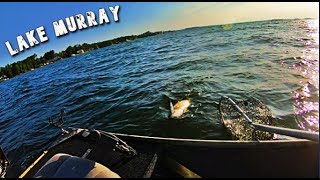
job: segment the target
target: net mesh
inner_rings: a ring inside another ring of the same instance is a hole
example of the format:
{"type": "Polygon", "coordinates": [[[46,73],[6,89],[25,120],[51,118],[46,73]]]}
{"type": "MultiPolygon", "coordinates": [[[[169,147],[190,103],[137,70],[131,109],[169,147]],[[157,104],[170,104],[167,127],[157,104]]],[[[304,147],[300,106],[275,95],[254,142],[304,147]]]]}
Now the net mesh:
{"type": "MultiPolygon", "coordinates": [[[[221,97],[219,105],[219,109],[220,117],[222,121],[225,126],[229,131],[234,139],[246,141],[255,140],[269,140],[273,138],[273,133],[265,132],[257,130],[254,130],[254,127],[250,125],[248,121],[244,118],[237,108],[225,97],[221,97]]],[[[255,123],[267,125],[272,125],[272,116],[271,112],[266,105],[259,101],[258,99],[250,97],[250,98],[241,101],[235,102],[251,120],[255,123]]]]}

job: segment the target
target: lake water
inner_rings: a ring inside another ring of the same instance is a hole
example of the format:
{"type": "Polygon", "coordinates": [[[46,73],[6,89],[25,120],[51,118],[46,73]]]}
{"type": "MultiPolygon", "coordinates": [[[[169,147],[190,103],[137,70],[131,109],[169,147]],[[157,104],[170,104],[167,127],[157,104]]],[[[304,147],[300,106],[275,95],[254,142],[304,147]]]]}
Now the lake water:
{"type": "Polygon", "coordinates": [[[259,99],[270,108],[276,120],[275,125],[285,127],[319,132],[319,34],[318,20],[296,20],[276,20],[191,28],[167,33],[110,46],[59,61],[0,83],[0,144],[10,159],[12,165],[7,175],[15,177],[38,155],[49,146],[52,141],[60,135],[60,131],[48,125],[48,118],[58,113],[61,108],[65,109],[65,126],[100,129],[105,131],[154,136],[206,139],[229,139],[218,117],[217,104],[221,93],[238,100],[251,96],[259,99]],[[176,101],[187,97],[191,99],[191,107],[181,120],[169,120],[169,99],[176,101]]]}

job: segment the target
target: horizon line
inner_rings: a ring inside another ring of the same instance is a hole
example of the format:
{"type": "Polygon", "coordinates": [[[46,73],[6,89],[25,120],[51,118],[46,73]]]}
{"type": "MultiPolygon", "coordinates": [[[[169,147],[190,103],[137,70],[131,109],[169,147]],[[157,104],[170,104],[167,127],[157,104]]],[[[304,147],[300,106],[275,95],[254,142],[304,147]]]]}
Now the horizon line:
{"type": "MultiPolygon", "coordinates": [[[[313,18],[308,17],[310,18],[290,18],[284,19],[286,18],[272,19],[256,20],[248,21],[244,21],[225,23],[219,24],[205,25],[201,26],[196,26],[186,27],[177,29],[165,30],[161,30],[155,31],[152,33],[159,32],[172,32],[185,30],[195,28],[200,28],[213,26],[217,26],[233,24],[237,24],[255,22],[267,21],[278,20],[296,20],[294,19],[301,20],[311,19],[315,20],[320,18],[316,18],[312,17],[313,18]]],[[[97,43],[105,41],[111,40],[122,37],[129,36],[138,35],[140,34],[130,34],[132,35],[127,35],[111,38],[113,39],[107,39],[100,41],[90,43],[90,44],[97,43]]],[[[75,43],[77,44],[69,45],[62,49],[65,49],[58,52],[57,51],[53,49],[47,50],[47,52],[53,50],[56,52],[54,53],[59,53],[65,50],[66,50],[66,48],[70,46],[81,45],[81,43],[75,43]]],[[[20,60],[14,61],[3,66],[0,66],[0,68],[3,68],[8,65],[21,61],[25,60],[27,57],[25,58],[20,60]]],[[[153,32],[148,30],[147,30],[142,33],[142,34],[146,32],[153,32]]],[[[40,56],[39,54],[39,57],[43,56],[46,52],[45,52],[40,56]]],[[[36,54],[38,57],[38,54],[37,53],[33,53],[36,54]]],[[[83,44],[87,42],[82,43],[83,44]]]]}

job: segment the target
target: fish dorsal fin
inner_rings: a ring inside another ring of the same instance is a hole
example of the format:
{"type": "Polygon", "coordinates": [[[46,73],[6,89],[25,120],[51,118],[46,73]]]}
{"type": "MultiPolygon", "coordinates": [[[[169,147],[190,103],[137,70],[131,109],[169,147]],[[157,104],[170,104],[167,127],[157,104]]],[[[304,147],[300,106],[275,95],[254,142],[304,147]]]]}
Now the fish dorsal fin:
{"type": "Polygon", "coordinates": [[[171,101],[170,102],[170,109],[172,115],[174,111],[174,107],[171,101]]]}

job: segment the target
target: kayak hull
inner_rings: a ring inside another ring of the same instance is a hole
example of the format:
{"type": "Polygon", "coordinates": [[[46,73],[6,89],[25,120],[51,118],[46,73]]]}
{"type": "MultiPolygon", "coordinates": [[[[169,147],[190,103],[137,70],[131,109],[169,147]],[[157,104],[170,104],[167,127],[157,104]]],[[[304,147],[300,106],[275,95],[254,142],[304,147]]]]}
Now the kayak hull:
{"type": "Polygon", "coordinates": [[[74,129],[70,134],[63,137],[58,140],[49,148],[32,164],[19,176],[22,178],[28,178],[33,177],[38,170],[54,155],[58,153],[65,153],[80,157],[87,153],[87,158],[104,165],[123,177],[230,177],[319,177],[319,167],[318,162],[319,156],[318,147],[318,143],[306,140],[297,139],[279,140],[253,141],[217,140],[207,140],[185,139],[153,137],[112,133],[105,132],[101,131],[99,139],[90,137],[82,137],[86,130],[80,129],[74,129]],[[114,148],[115,141],[109,138],[111,135],[119,138],[124,141],[136,151],[139,155],[132,157],[126,156],[114,148]]]}

